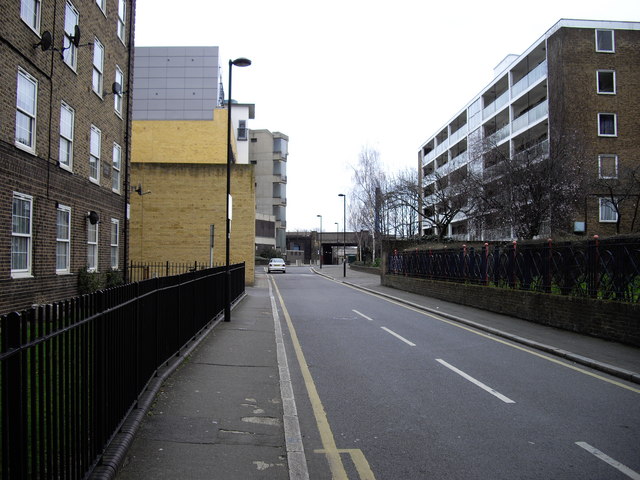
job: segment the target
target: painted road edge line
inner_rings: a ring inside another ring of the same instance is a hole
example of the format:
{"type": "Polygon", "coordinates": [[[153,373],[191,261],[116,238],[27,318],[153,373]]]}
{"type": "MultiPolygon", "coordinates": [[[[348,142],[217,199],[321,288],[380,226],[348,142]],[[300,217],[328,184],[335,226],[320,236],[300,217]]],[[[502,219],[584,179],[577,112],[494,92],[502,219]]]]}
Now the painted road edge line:
{"type": "Polygon", "coordinates": [[[394,336],[400,340],[404,342],[410,346],[414,347],[417,345],[391,330],[386,327],[381,327],[381,329],[394,336]]]}
{"type": "Polygon", "coordinates": [[[575,444],[582,448],[596,457],[601,460],[605,462],[630,478],[634,480],[640,480],[640,474],[605,454],[599,450],[585,442],[575,442],[575,444]]]}
{"type": "Polygon", "coordinates": [[[309,476],[299,423],[286,352],[285,344],[276,302],[274,295],[271,281],[268,281],[270,297],[274,322],[277,353],[277,359],[279,368],[280,386],[283,409],[283,421],[285,432],[285,438],[289,470],[289,476],[290,480],[308,480],[309,476]]]}
{"type": "Polygon", "coordinates": [[[516,402],[505,396],[483,383],[479,381],[441,359],[436,359],[436,361],[464,378],[479,387],[506,403],[513,404],[516,402]]]}

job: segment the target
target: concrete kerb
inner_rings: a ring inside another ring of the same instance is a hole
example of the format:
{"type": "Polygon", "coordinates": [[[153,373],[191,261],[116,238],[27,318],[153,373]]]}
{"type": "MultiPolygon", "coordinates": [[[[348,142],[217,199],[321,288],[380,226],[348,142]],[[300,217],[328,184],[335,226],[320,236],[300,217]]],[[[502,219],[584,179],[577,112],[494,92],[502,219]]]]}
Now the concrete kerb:
{"type": "Polygon", "coordinates": [[[475,322],[450,314],[408,301],[404,299],[381,292],[344,280],[340,280],[320,272],[312,268],[313,272],[319,275],[332,280],[394,301],[439,316],[506,339],[574,362],[634,383],[640,384],[640,373],[624,369],[605,363],[552,346],[541,343],[475,322]]]}
{"type": "MultiPolygon", "coordinates": [[[[145,416],[151,407],[156,396],[164,382],[200,344],[217,325],[223,321],[224,313],[219,313],[210,323],[198,332],[187,346],[163,366],[158,369],[157,376],[151,379],[138,400],[137,405],[132,408],[119,429],[103,453],[96,468],[92,471],[89,477],[90,480],[111,480],[115,478],[125,459],[126,455],[145,416]]],[[[247,295],[244,291],[231,305],[232,311],[247,295]]]]}

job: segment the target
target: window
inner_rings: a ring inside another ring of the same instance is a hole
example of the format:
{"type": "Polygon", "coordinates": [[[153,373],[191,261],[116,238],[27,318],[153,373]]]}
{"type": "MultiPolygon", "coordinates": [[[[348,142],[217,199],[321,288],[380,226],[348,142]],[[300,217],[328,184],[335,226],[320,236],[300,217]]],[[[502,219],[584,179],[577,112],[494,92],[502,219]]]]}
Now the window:
{"type": "Polygon", "coordinates": [[[87,219],[87,270],[92,272],[97,271],[98,267],[98,223],[93,224],[87,219]]]}
{"type": "Polygon", "coordinates": [[[113,169],[112,176],[112,190],[117,193],[121,192],[120,191],[121,161],[122,153],[121,147],[118,144],[114,143],[113,147],[113,151],[112,168],[113,169]]]}
{"type": "Polygon", "coordinates": [[[62,101],[60,119],[60,135],[59,158],[59,165],[62,167],[71,171],[73,167],[73,145],[75,112],[70,106],[63,102],[62,101]]]}
{"type": "Polygon", "coordinates": [[[29,276],[31,272],[32,227],[32,210],[33,198],[30,196],[14,192],[13,196],[12,213],[12,233],[11,256],[11,273],[13,277],[29,276]]]}
{"type": "Polygon", "coordinates": [[[39,34],[40,27],[41,11],[41,0],[21,0],[21,17],[24,22],[33,30],[39,34]]]}
{"type": "Polygon", "coordinates": [[[116,112],[119,116],[122,116],[123,96],[122,92],[123,88],[123,74],[119,67],[116,65],[115,74],[115,81],[120,87],[118,92],[114,91],[114,108],[116,112]]]}
{"type": "Polygon", "coordinates": [[[56,273],[61,274],[70,273],[70,244],[71,212],[70,207],[58,205],[57,210],[56,233],[56,273]]]}
{"type": "Polygon", "coordinates": [[[96,127],[92,125],[90,133],[90,143],[89,176],[90,180],[96,182],[94,183],[99,183],[100,167],[101,139],[101,131],[96,127]]]}
{"type": "Polygon", "coordinates": [[[115,219],[111,219],[111,238],[110,242],[111,254],[111,259],[110,263],[111,269],[116,270],[119,268],[119,220],[115,219]]]}
{"type": "Polygon", "coordinates": [[[246,120],[239,120],[239,126],[237,134],[237,140],[247,140],[247,133],[246,120]]]}
{"type": "Polygon", "coordinates": [[[599,204],[600,222],[605,223],[613,223],[617,222],[618,218],[618,214],[615,205],[610,198],[599,198],[599,204]]]}
{"type": "Polygon", "coordinates": [[[77,48],[72,41],[75,34],[75,28],[79,21],[79,16],[78,12],[70,2],[66,2],[65,11],[64,36],[63,45],[63,50],[62,54],[64,62],[75,71],[77,66],[77,48]]]}
{"type": "Polygon", "coordinates": [[[37,93],[38,85],[37,80],[24,71],[19,69],[17,79],[17,102],[16,125],[16,132],[15,141],[17,146],[24,148],[31,152],[35,152],[36,117],[37,109],[37,93]]]}
{"type": "Polygon", "coordinates": [[[123,43],[125,43],[125,39],[126,29],[125,25],[126,15],[126,0],[119,0],[118,5],[118,12],[117,35],[123,43]]]}
{"type": "Polygon", "coordinates": [[[599,155],[599,179],[614,179],[618,178],[618,159],[617,155],[605,154],[607,155],[599,155]]]}
{"type": "Polygon", "coordinates": [[[93,76],[92,85],[93,91],[101,97],[103,96],[103,80],[104,58],[104,47],[97,38],[95,38],[93,56],[93,76]]]}
{"type": "Polygon", "coordinates": [[[106,0],[96,0],[96,3],[103,12],[105,12],[106,6],[106,0]]]}
{"type": "Polygon", "coordinates": [[[604,52],[611,53],[615,52],[614,39],[614,30],[596,30],[596,52],[604,52]]]}
{"type": "Polygon", "coordinates": [[[616,94],[615,76],[615,72],[608,70],[598,70],[597,73],[597,93],[602,94],[616,94]]]}
{"type": "Polygon", "coordinates": [[[615,114],[607,113],[598,113],[598,136],[617,136],[617,123],[615,114]]]}

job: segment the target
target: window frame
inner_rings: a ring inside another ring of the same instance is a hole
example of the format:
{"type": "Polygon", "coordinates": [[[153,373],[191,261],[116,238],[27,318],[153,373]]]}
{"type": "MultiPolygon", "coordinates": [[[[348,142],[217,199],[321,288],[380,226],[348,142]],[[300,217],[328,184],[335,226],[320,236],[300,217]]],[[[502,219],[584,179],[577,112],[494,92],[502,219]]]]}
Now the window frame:
{"type": "Polygon", "coordinates": [[[98,184],[100,183],[101,145],[101,130],[97,127],[95,125],[91,125],[89,147],[90,145],[89,154],[89,180],[94,183],[98,184]],[[93,143],[94,139],[94,134],[97,135],[97,142],[98,140],[97,148],[95,148],[93,143]],[[95,171],[96,175],[94,178],[92,175],[94,170],[92,166],[95,162],[95,171]]]}
{"type": "Polygon", "coordinates": [[[618,200],[614,198],[613,203],[611,198],[603,197],[599,197],[599,223],[617,223],[618,219],[618,213],[615,207],[613,206],[615,201],[618,200]],[[604,203],[609,204],[606,208],[610,209],[610,210],[614,215],[616,219],[609,219],[603,218],[603,213],[604,203]]]}
{"type": "Polygon", "coordinates": [[[117,27],[117,36],[125,46],[127,41],[125,41],[126,35],[126,0],[118,0],[117,27]]]}
{"type": "Polygon", "coordinates": [[[41,0],[21,0],[20,12],[20,16],[24,23],[32,30],[38,35],[40,35],[41,19],[42,17],[41,0]],[[34,19],[25,17],[25,9],[27,8],[31,9],[29,13],[33,13],[34,19]],[[29,8],[33,6],[33,9],[29,8]],[[35,23],[34,25],[32,21],[35,23]]]}
{"type": "Polygon", "coordinates": [[[93,56],[92,63],[93,67],[92,72],[92,90],[101,98],[103,98],[104,78],[104,70],[105,48],[104,46],[96,36],[95,38],[93,48],[93,56]],[[96,52],[101,52],[100,65],[96,63],[96,52]]]}
{"type": "Polygon", "coordinates": [[[615,53],[615,34],[613,29],[595,29],[595,51],[599,53],[615,53]],[[599,33],[607,32],[611,34],[611,50],[604,50],[599,48],[599,44],[598,39],[599,33]]]}
{"type": "Polygon", "coordinates": [[[32,268],[33,232],[33,196],[17,192],[13,192],[12,202],[11,231],[11,245],[10,268],[12,278],[23,278],[32,276],[32,268]],[[27,233],[14,231],[15,222],[14,219],[15,217],[14,212],[16,200],[26,202],[29,204],[28,231],[27,233]],[[26,268],[14,268],[14,238],[26,238],[26,250],[24,253],[26,256],[26,268]]]}
{"type": "Polygon", "coordinates": [[[119,194],[121,191],[121,179],[122,157],[122,147],[118,144],[114,142],[113,146],[112,167],[112,191],[119,194]]]}
{"type": "Polygon", "coordinates": [[[87,257],[86,268],[88,272],[98,272],[99,263],[99,223],[92,224],[87,217],[87,257]]]}
{"type": "Polygon", "coordinates": [[[61,102],[60,121],[60,136],[59,143],[58,164],[61,168],[73,172],[73,153],[74,141],[75,119],[75,110],[69,105],[63,101],[61,102]],[[70,137],[66,136],[66,132],[63,132],[63,112],[66,112],[71,116],[70,129],[70,137]],[[68,155],[68,162],[62,162],[63,154],[63,144],[67,145],[68,151],[65,155],[68,155]]]}
{"type": "Polygon", "coordinates": [[[110,268],[113,270],[119,270],[119,249],[120,227],[120,220],[111,217],[110,247],[110,268]],[[114,240],[114,227],[115,229],[115,243],[114,240]]]}
{"type": "Polygon", "coordinates": [[[616,84],[616,74],[615,70],[608,70],[602,69],[604,70],[596,70],[596,79],[597,93],[605,95],[614,95],[617,93],[616,84]],[[613,91],[607,91],[601,90],[600,74],[604,74],[605,73],[611,73],[613,78],[613,91]]]}
{"type": "Polygon", "coordinates": [[[613,113],[609,113],[602,112],[598,113],[598,136],[603,137],[617,137],[617,114],[613,113]],[[612,116],[613,118],[613,122],[614,132],[612,133],[602,133],[602,129],[601,128],[602,126],[601,119],[603,115],[612,116]]]}
{"type": "Polygon", "coordinates": [[[114,110],[119,117],[122,118],[123,100],[123,96],[122,91],[124,87],[123,80],[124,82],[124,76],[123,72],[117,64],[115,67],[115,73],[114,77],[116,82],[120,84],[120,93],[114,92],[114,110]]]}
{"type": "Polygon", "coordinates": [[[70,264],[71,256],[71,207],[58,204],[56,210],[56,274],[67,274],[71,273],[71,268],[70,264]],[[63,238],[59,236],[60,230],[59,216],[61,212],[65,213],[67,218],[66,231],[67,238],[63,238]],[[59,268],[58,262],[59,254],[57,248],[62,245],[66,245],[66,252],[65,256],[66,268],[59,268]]]}
{"type": "Polygon", "coordinates": [[[19,148],[34,154],[36,153],[37,116],[38,92],[38,80],[20,67],[18,69],[16,85],[16,110],[14,138],[15,145],[19,148]],[[27,111],[26,109],[21,107],[21,97],[20,80],[21,78],[33,85],[33,89],[34,93],[33,98],[32,112],[27,111]],[[30,136],[30,143],[28,144],[21,142],[18,137],[18,122],[21,116],[29,118],[30,136]]]}
{"type": "Polygon", "coordinates": [[[619,171],[619,164],[618,155],[614,154],[598,154],[598,179],[617,179],[619,171]],[[615,166],[615,176],[604,176],[602,172],[602,162],[603,158],[613,158],[615,166]]]}
{"type": "Polygon", "coordinates": [[[106,15],[106,0],[96,0],[96,3],[101,11],[106,15]]]}
{"type": "Polygon", "coordinates": [[[63,50],[62,54],[63,62],[64,63],[75,72],[77,71],[77,48],[74,44],[71,39],[75,32],[75,26],[79,24],[79,12],[71,2],[67,0],[65,6],[65,16],[63,29],[64,31],[63,50]],[[68,21],[69,12],[74,15],[76,21],[71,25],[68,21]]]}

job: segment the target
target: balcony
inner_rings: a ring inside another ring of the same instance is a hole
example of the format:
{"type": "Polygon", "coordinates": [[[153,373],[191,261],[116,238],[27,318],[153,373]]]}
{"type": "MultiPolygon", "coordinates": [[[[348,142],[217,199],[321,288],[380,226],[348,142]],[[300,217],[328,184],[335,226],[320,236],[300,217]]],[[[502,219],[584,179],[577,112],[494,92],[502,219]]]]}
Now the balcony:
{"type": "Polygon", "coordinates": [[[509,137],[510,133],[510,126],[511,125],[507,124],[486,138],[489,145],[498,145],[504,140],[509,137]]]}
{"type": "Polygon", "coordinates": [[[542,118],[548,115],[548,101],[547,99],[533,108],[514,120],[512,123],[512,131],[516,132],[529,126],[537,122],[542,118]]]}
{"type": "Polygon", "coordinates": [[[467,125],[465,124],[450,135],[449,140],[449,144],[451,145],[455,145],[460,139],[465,137],[467,133],[467,125]]]}
{"type": "Polygon", "coordinates": [[[482,116],[483,120],[489,118],[506,105],[509,101],[509,91],[507,90],[498,97],[497,96],[496,100],[483,109],[482,116]]]}
{"type": "Polygon", "coordinates": [[[524,77],[514,84],[511,88],[511,96],[513,99],[528,89],[533,85],[546,76],[547,72],[547,61],[545,60],[532,70],[524,77]]]}

